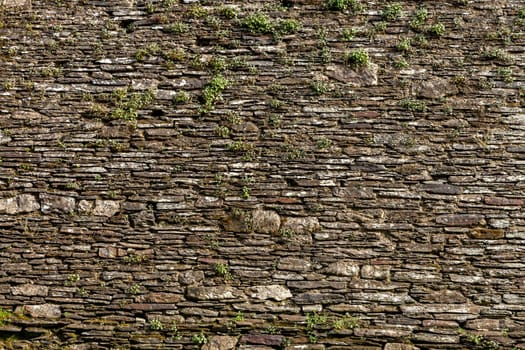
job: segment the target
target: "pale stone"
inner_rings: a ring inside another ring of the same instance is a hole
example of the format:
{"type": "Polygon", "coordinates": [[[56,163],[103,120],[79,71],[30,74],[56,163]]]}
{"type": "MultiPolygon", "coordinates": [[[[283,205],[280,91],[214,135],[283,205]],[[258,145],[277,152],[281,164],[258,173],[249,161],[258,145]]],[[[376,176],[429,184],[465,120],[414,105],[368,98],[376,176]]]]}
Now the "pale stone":
{"type": "Polygon", "coordinates": [[[343,276],[354,277],[358,276],[360,268],[356,263],[349,261],[339,261],[329,265],[326,269],[326,273],[339,276],[343,276]]]}
{"type": "Polygon", "coordinates": [[[361,277],[367,279],[388,280],[390,277],[390,268],[386,266],[380,266],[366,265],[361,268],[361,277]]]}
{"type": "Polygon", "coordinates": [[[40,204],[33,195],[27,194],[22,194],[15,197],[6,198],[0,199],[0,212],[4,212],[8,214],[14,214],[27,212],[31,212],[40,209],[40,204]]]}
{"type": "Polygon", "coordinates": [[[187,287],[187,296],[189,299],[204,300],[220,300],[235,299],[239,298],[244,297],[243,293],[237,289],[231,286],[216,286],[212,287],[187,287]]]}
{"type": "Polygon", "coordinates": [[[400,343],[388,343],[384,345],[384,350],[418,350],[419,348],[413,345],[400,343]]]}
{"type": "Polygon", "coordinates": [[[425,79],[421,80],[420,84],[416,87],[415,91],[417,95],[427,98],[434,99],[438,99],[450,95],[458,94],[458,90],[456,86],[451,84],[447,80],[440,78],[434,78],[432,79],[425,79]]]}
{"type": "Polygon", "coordinates": [[[318,219],[315,217],[290,217],[285,219],[282,228],[284,230],[288,230],[296,234],[300,234],[311,233],[319,229],[320,225],[318,219]]]}
{"type": "Polygon", "coordinates": [[[373,86],[378,84],[378,71],[379,65],[371,63],[366,67],[362,69],[358,69],[354,70],[349,67],[340,65],[330,65],[326,67],[326,75],[336,80],[341,82],[346,83],[352,86],[373,86]]]}
{"type": "Polygon", "coordinates": [[[54,304],[41,304],[39,305],[25,305],[23,308],[24,313],[31,317],[38,318],[56,319],[61,317],[61,311],[59,306],[54,304]]]}
{"type": "Polygon", "coordinates": [[[80,200],[78,204],[78,212],[81,214],[85,214],[89,213],[92,209],[93,208],[93,204],[91,201],[85,200],[80,200]]]}
{"type": "Polygon", "coordinates": [[[74,211],[75,207],[75,200],[73,197],[53,195],[47,194],[40,194],[41,206],[41,210],[43,213],[58,212],[62,212],[69,213],[74,211]]]}
{"type": "Polygon", "coordinates": [[[104,216],[110,217],[116,214],[120,209],[120,204],[118,201],[110,200],[96,200],[95,202],[95,206],[93,210],[93,215],[104,216]]]}
{"type": "Polygon", "coordinates": [[[271,299],[278,301],[280,301],[291,298],[292,295],[289,289],[283,286],[279,285],[269,285],[265,286],[256,286],[252,288],[252,293],[249,295],[253,298],[262,299],[262,300],[271,299]]]}
{"type": "Polygon", "coordinates": [[[253,212],[252,216],[253,228],[255,232],[264,233],[278,233],[281,223],[280,217],[276,212],[267,210],[263,210],[259,208],[253,212]]]}
{"type": "Polygon", "coordinates": [[[13,295],[34,296],[47,296],[48,294],[49,288],[46,286],[31,284],[25,284],[17,286],[11,287],[11,292],[13,295]]]}

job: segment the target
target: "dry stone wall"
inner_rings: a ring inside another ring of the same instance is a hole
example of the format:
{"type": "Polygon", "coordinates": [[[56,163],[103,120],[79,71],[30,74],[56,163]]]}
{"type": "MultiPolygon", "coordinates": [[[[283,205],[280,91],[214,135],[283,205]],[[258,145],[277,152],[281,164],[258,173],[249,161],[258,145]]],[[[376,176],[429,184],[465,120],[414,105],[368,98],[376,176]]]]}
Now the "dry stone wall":
{"type": "Polygon", "coordinates": [[[183,1],[11,0],[2,2],[0,29],[1,50],[0,137],[0,349],[203,349],[210,350],[325,349],[398,350],[421,349],[525,349],[525,167],[524,58],[525,4],[520,0],[380,1],[183,1]]]}

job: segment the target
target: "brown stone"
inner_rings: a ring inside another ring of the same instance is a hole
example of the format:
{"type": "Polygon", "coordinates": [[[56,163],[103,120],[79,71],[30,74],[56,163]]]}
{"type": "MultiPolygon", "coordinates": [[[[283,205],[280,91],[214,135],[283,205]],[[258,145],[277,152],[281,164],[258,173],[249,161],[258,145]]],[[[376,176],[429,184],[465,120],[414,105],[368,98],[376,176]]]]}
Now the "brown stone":
{"type": "Polygon", "coordinates": [[[142,303],[146,302],[147,303],[177,303],[184,299],[183,295],[174,293],[162,292],[154,292],[142,295],[141,295],[136,298],[137,301],[142,303]]]}
{"type": "Polygon", "coordinates": [[[203,345],[204,346],[200,349],[203,350],[229,350],[234,349],[238,341],[238,337],[226,336],[211,336],[207,344],[203,345]]]}
{"type": "Polygon", "coordinates": [[[504,237],[504,230],[502,229],[494,229],[484,228],[478,227],[480,228],[475,228],[470,231],[469,234],[471,238],[478,239],[499,239],[504,237]]]}
{"type": "Polygon", "coordinates": [[[284,220],[282,227],[283,230],[288,230],[296,234],[300,234],[311,233],[319,229],[320,225],[318,219],[315,217],[289,217],[284,220]]]}
{"type": "Polygon", "coordinates": [[[435,77],[431,79],[425,79],[421,80],[420,84],[416,88],[416,94],[423,97],[433,99],[437,99],[442,98],[446,96],[457,94],[459,91],[455,85],[451,84],[445,79],[435,77]]]}
{"type": "Polygon", "coordinates": [[[523,206],[524,202],[524,200],[523,199],[513,198],[499,197],[489,196],[485,196],[484,198],[484,202],[489,205],[500,206],[523,206]]]}
{"type": "Polygon", "coordinates": [[[366,68],[362,69],[357,69],[355,70],[347,66],[339,65],[328,65],[326,68],[325,74],[329,77],[343,83],[358,87],[363,86],[373,86],[378,84],[378,65],[371,63],[366,68]]]}
{"type": "Polygon", "coordinates": [[[240,343],[255,344],[275,346],[278,346],[282,344],[283,340],[283,336],[279,335],[261,334],[246,334],[241,337],[240,342],[240,343]]]}

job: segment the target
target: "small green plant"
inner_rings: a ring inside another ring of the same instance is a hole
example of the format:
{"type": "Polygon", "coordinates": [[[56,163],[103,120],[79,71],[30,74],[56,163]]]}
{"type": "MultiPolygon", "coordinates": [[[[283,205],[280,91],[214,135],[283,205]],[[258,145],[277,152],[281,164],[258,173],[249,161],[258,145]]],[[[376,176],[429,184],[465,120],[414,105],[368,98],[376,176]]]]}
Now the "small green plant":
{"type": "Polygon", "coordinates": [[[249,199],[250,197],[250,188],[246,185],[242,187],[241,192],[241,198],[245,199],[249,199]]]}
{"type": "Polygon", "coordinates": [[[165,30],[166,32],[174,34],[179,34],[186,33],[189,29],[188,25],[182,22],[177,22],[170,24],[165,30]]]}
{"type": "Polygon", "coordinates": [[[211,80],[206,85],[203,90],[203,94],[204,104],[205,109],[209,111],[213,108],[213,104],[219,99],[224,89],[228,88],[229,82],[225,77],[220,74],[216,74],[218,75],[213,76],[211,80]]]}
{"type": "Polygon", "coordinates": [[[326,324],[328,319],[328,316],[324,314],[320,314],[316,312],[311,312],[313,313],[307,313],[306,317],[306,321],[307,329],[311,330],[316,328],[317,326],[326,324]]]}
{"type": "Polygon", "coordinates": [[[499,68],[498,69],[498,75],[507,83],[511,83],[515,80],[514,79],[512,75],[513,73],[511,68],[509,67],[501,67],[499,68]]]}
{"type": "Polygon", "coordinates": [[[294,19],[283,19],[285,20],[280,20],[275,27],[275,34],[279,36],[282,35],[290,34],[295,32],[300,28],[301,24],[300,22],[294,19]]]}
{"type": "Polygon", "coordinates": [[[236,315],[233,319],[234,322],[239,322],[244,320],[244,315],[242,311],[238,311],[236,315]]]}
{"type": "Polygon", "coordinates": [[[216,263],[215,266],[215,272],[221,277],[225,280],[231,280],[233,277],[229,269],[229,267],[227,264],[223,263],[216,263]]]}
{"type": "Polygon", "coordinates": [[[147,261],[147,257],[143,255],[137,254],[130,254],[125,256],[121,259],[127,264],[140,264],[147,261]]]}
{"type": "Polygon", "coordinates": [[[190,102],[192,100],[191,95],[191,94],[183,90],[179,90],[175,95],[173,98],[173,102],[176,104],[182,104],[190,102]]]}
{"type": "Polygon", "coordinates": [[[315,80],[311,82],[310,86],[316,95],[322,95],[328,92],[330,88],[327,82],[320,80],[315,80]]]}
{"type": "Polygon", "coordinates": [[[268,34],[274,32],[274,26],[269,16],[265,14],[261,13],[258,13],[249,15],[242,21],[242,25],[246,28],[252,33],[257,34],[268,34]]]}
{"type": "Polygon", "coordinates": [[[288,228],[284,228],[279,230],[279,233],[282,238],[289,239],[294,237],[296,233],[295,232],[294,230],[288,228]]]}
{"type": "Polygon", "coordinates": [[[204,333],[204,331],[202,331],[198,334],[194,334],[191,339],[194,344],[201,345],[207,344],[208,340],[207,336],[204,333]]]}
{"type": "Polygon", "coordinates": [[[427,30],[427,33],[435,37],[440,37],[444,35],[446,31],[445,27],[443,23],[439,22],[430,26],[427,30]]]}
{"type": "Polygon", "coordinates": [[[331,146],[333,141],[328,138],[323,136],[317,140],[316,145],[318,149],[325,149],[331,146]]]}
{"type": "Polygon", "coordinates": [[[0,326],[2,326],[8,323],[10,319],[13,315],[11,311],[5,310],[2,308],[0,308],[0,326]]]}
{"type": "Polygon", "coordinates": [[[338,330],[349,329],[353,329],[359,327],[360,323],[360,322],[359,318],[350,316],[348,314],[340,318],[335,319],[332,324],[333,329],[338,330]]]}
{"type": "Polygon", "coordinates": [[[344,41],[350,41],[355,38],[356,34],[357,34],[357,30],[353,28],[346,28],[342,30],[341,35],[341,39],[344,41]]]}
{"type": "Polygon", "coordinates": [[[389,3],[391,4],[387,4],[386,8],[383,10],[382,14],[382,18],[385,20],[390,21],[394,21],[400,17],[402,8],[401,4],[397,3],[389,3]]]}
{"type": "Polygon", "coordinates": [[[74,274],[69,274],[67,278],[67,285],[71,285],[75,284],[80,281],[80,275],[76,273],[74,274]]]}
{"type": "Polygon", "coordinates": [[[230,133],[230,129],[226,126],[218,126],[215,131],[217,135],[223,138],[227,138],[228,137],[230,133]]]}
{"type": "Polygon", "coordinates": [[[353,68],[360,68],[369,66],[370,62],[369,56],[367,52],[363,49],[358,49],[353,51],[352,51],[345,54],[343,59],[344,63],[348,65],[353,68]]]}
{"type": "Polygon", "coordinates": [[[149,322],[149,329],[155,331],[160,331],[164,329],[164,325],[163,324],[160,320],[156,319],[151,319],[149,322]]]}
{"type": "Polygon", "coordinates": [[[427,108],[424,102],[407,98],[405,99],[404,99],[399,102],[400,106],[401,106],[412,112],[425,112],[427,108]]]}
{"type": "Polygon", "coordinates": [[[428,11],[424,8],[421,8],[417,9],[410,22],[409,21],[409,26],[411,30],[418,32],[423,30],[425,24],[428,16],[428,11]]]}
{"type": "Polygon", "coordinates": [[[201,5],[199,4],[195,4],[190,7],[189,12],[191,17],[197,19],[206,17],[208,15],[208,11],[201,5]]]}
{"type": "Polygon", "coordinates": [[[342,11],[349,10],[353,12],[357,12],[362,10],[362,5],[359,4],[357,0],[325,0],[325,8],[329,10],[340,11],[342,11]]]}
{"type": "Polygon", "coordinates": [[[396,45],[396,49],[404,54],[406,54],[410,52],[412,48],[411,45],[412,41],[411,38],[404,38],[396,45]]]}
{"type": "Polygon", "coordinates": [[[140,293],[142,289],[142,286],[140,284],[136,283],[132,284],[128,290],[128,291],[130,294],[135,295],[140,293]]]}
{"type": "Polygon", "coordinates": [[[492,48],[493,49],[487,48],[485,48],[482,55],[484,59],[491,60],[496,60],[504,62],[508,62],[512,60],[511,56],[506,52],[502,49],[492,48]]]}
{"type": "Polygon", "coordinates": [[[218,10],[219,14],[224,17],[228,19],[233,19],[237,17],[238,15],[238,11],[235,7],[231,6],[221,6],[218,10]]]}

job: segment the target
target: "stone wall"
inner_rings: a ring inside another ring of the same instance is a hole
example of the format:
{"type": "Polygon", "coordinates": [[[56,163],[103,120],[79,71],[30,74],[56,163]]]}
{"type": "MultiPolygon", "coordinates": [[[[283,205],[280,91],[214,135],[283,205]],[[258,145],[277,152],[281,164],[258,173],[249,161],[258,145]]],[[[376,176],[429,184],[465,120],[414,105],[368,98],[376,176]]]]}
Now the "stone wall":
{"type": "Polygon", "coordinates": [[[525,349],[525,170],[524,55],[525,5],[520,0],[430,1],[227,1],[10,1],[3,1],[1,15],[0,172],[0,349],[203,349],[210,350],[325,349],[398,350],[421,349],[525,349]]]}

